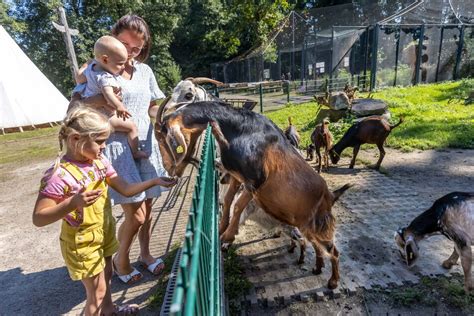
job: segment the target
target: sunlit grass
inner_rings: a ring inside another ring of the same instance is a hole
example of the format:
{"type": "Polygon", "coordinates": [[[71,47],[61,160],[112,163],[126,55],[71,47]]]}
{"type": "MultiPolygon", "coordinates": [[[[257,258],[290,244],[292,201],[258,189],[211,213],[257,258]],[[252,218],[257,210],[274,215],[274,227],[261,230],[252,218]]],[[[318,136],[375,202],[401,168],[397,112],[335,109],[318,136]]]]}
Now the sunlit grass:
{"type": "Polygon", "coordinates": [[[50,128],[46,128],[30,131],[12,133],[0,136],[0,165],[15,163],[17,165],[21,165],[28,162],[40,160],[41,159],[54,158],[59,149],[58,136],[59,127],[54,127],[50,128]]]}
{"type": "MultiPolygon", "coordinates": [[[[400,117],[404,118],[405,122],[393,131],[387,141],[387,146],[407,151],[418,149],[422,150],[440,148],[474,148],[474,105],[464,105],[464,100],[468,93],[474,89],[474,79],[436,84],[420,85],[415,87],[391,88],[374,93],[373,97],[386,101],[392,114],[392,123],[397,122],[400,117]]],[[[286,128],[288,116],[292,117],[293,123],[298,129],[302,137],[301,146],[305,148],[309,143],[309,137],[316,123],[315,118],[319,107],[315,102],[298,105],[290,105],[282,109],[265,114],[283,129],[286,128]]],[[[350,125],[350,119],[346,119],[343,123],[331,124],[331,129],[337,141],[343,133],[350,125]]],[[[366,93],[359,96],[366,97],[366,93]]]]}

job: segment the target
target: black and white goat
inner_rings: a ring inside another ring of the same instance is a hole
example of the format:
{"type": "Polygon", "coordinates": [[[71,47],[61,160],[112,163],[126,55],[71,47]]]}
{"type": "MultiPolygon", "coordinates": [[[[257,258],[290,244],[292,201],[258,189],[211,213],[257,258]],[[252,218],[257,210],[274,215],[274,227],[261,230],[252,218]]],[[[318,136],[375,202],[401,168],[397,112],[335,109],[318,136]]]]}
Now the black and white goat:
{"type": "Polygon", "coordinates": [[[441,264],[447,270],[457,263],[458,258],[461,257],[461,264],[463,269],[465,282],[464,286],[466,293],[473,289],[471,272],[472,258],[472,251],[471,247],[474,242],[474,192],[452,192],[435,201],[433,205],[427,210],[415,218],[407,227],[399,229],[395,234],[395,240],[400,252],[401,256],[405,259],[408,266],[412,266],[419,256],[419,249],[417,243],[421,240],[435,234],[442,234],[454,242],[454,250],[450,257],[441,264]]]}
{"type": "Polygon", "coordinates": [[[209,78],[203,77],[199,77],[197,78],[187,78],[179,82],[173,90],[171,98],[166,106],[166,109],[170,109],[177,105],[177,104],[190,103],[202,101],[219,101],[219,99],[205,90],[200,84],[209,83],[214,84],[218,86],[223,85],[223,83],[209,78]]]}

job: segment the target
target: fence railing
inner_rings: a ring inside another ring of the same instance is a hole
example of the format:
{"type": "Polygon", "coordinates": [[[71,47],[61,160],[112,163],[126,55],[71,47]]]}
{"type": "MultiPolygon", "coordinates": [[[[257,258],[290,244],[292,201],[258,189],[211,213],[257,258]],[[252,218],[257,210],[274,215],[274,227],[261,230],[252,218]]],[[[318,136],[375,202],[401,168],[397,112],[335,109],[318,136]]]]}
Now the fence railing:
{"type": "Polygon", "coordinates": [[[327,76],[316,80],[298,80],[292,81],[282,80],[252,83],[227,84],[222,87],[217,87],[211,90],[215,95],[237,107],[246,107],[255,111],[264,112],[275,110],[284,106],[289,103],[295,104],[314,101],[313,95],[323,95],[327,92],[342,91],[346,85],[353,87],[357,87],[359,91],[366,91],[369,89],[370,75],[358,75],[352,76],[348,75],[347,76],[331,77],[327,76]],[[241,106],[246,103],[251,104],[251,107],[241,106]]]}
{"type": "Polygon", "coordinates": [[[182,252],[181,260],[179,264],[176,289],[170,311],[170,315],[221,315],[225,313],[223,306],[223,291],[221,279],[221,263],[220,244],[218,232],[218,188],[217,175],[214,165],[215,151],[214,138],[208,127],[206,133],[201,156],[201,161],[196,181],[182,252]]]}

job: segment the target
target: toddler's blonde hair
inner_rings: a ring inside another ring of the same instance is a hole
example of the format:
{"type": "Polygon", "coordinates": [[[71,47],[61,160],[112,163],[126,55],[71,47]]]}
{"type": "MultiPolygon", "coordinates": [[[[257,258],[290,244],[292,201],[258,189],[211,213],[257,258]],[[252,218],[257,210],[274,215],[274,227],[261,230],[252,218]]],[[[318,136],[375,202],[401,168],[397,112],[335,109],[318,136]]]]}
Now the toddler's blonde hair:
{"type": "Polygon", "coordinates": [[[79,104],[70,109],[62,123],[61,126],[58,137],[60,149],[52,173],[56,170],[60,163],[60,159],[63,149],[63,144],[66,143],[69,137],[74,134],[78,134],[81,138],[73,150],[82,152],[85,142],[89,140],[94,140],[99,136],[105,133],[112,133],[112,128],[108,119],[105,115],[90,107],[79,104]]]}

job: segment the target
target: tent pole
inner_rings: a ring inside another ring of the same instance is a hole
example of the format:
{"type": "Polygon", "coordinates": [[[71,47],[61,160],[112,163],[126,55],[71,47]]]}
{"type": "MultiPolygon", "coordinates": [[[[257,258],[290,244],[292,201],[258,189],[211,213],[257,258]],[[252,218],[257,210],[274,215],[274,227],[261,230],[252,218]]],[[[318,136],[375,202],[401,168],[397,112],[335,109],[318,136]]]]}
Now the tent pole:
{"type": "Polygon", "coordinates": [[[58,8],[61,25],[57,24],[53,21],[53,25],[59,32],[63,33],[63,37],[65,42],[68,56],[70,63],[73,79],[75,82],[75,76],[78,71],[78,66],[74,48],[72,41],[71,36],[79,34],[79,32],[75,29],[70,29],[68,25],[65,12],[62,6],[58,8]]]}

